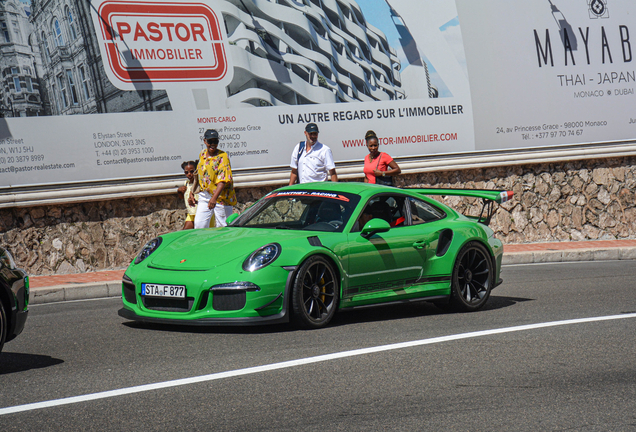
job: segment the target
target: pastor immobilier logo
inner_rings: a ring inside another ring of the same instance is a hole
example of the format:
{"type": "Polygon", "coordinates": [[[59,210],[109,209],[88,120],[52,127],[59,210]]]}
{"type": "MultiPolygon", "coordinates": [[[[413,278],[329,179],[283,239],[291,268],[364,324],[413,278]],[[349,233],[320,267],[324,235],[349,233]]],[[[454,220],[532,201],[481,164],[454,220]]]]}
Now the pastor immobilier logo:
{"type": "Polygon", "coordinates": [[[106,0],[99,6],[98,15],[102,38],[110,69],[117,79],[124,83],[219,81],[227,75],[228,63],[220,23],[215,12],[203,3],[126,1],[106,0]]]}

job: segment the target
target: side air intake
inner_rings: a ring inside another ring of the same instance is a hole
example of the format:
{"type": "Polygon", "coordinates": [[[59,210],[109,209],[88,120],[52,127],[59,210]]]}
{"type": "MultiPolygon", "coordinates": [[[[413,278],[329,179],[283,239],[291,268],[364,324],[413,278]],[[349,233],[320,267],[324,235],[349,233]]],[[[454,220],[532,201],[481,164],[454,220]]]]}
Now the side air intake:
{"type": "Polygon", "coordinates": [[[448,250],[451,244],[453,235],[453,231],[450,229],[446,229],[441,232],[438,242],[438,245],[436,253],[436,256],[440,257],[444,255],[448,250]]]}

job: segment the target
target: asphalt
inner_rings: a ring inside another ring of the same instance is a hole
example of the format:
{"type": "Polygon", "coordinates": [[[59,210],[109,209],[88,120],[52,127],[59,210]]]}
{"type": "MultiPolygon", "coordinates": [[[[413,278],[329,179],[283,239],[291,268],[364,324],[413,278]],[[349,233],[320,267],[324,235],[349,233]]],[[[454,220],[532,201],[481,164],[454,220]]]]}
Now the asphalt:
{"type": "MultiPolygon", "coordinates": [[[[504,245],[503,265],[555,262],[593,261],[616,260],[636,260],[636,240],[598,240],[594,241],[582,241],[518,244],[504,245]]],[[[30,304],[37,304],[66,301],[81,300],[121,296],[121,280],[125,269],[113,269],[102,271],[63,275],[39,275],[30,276],[30,304]]]]}

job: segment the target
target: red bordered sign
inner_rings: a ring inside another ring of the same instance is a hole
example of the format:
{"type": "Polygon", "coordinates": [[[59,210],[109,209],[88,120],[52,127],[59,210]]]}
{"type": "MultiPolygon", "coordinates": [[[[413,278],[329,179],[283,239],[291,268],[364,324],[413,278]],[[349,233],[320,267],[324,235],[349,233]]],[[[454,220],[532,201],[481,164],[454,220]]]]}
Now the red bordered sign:
{"type": "Polygon", "coordinates": [[[228,63],[219,20],[213,10],[203,3],[138,2],[107,0],[101,4],[98,11],[101,32],[111,71],[121,82],[129,83],[216,81],[223,79],[228,72],[228,63]]]}

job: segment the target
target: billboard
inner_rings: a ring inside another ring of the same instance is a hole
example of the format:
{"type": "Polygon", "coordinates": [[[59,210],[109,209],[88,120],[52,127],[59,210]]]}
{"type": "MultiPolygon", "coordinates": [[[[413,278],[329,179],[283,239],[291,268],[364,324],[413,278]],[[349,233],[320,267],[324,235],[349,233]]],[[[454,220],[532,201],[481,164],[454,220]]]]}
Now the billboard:
{"type": "Polygon", "coordinates": [[[288,166],[293,146],[303,139],[304,124],[315,121],[320,127],[320,140],[331,147],[336,162],[361,161],[367,152],[363,138],[365,131],[373,128],[392,157],[460,156],[526,149],[531,151],[560,146],[635,140],[634,71],[631,34],[636,27],[636,4],[623,0],[551,0],[521,3],[502,0],[312,0],[281,2],[254,0],[92,0],[87,2],[8,0],[0,4],[0,66],[3,83],[0,94],[0,194],[18,188],[128,180],[169,178],[179,174],[181,161],[195,159],[203,147],[201,139],[206,128],[219,130],[222,150],[228,151],[234,171],[262,172],[288,166]]]}
{"type": "Polygon", "coordinates": [[[463,31],[471,36],[463,40],[469,66],[471,93],[475,102],[474,119],[477,150],[537,147],[565,144],[634,140],[636,136],[636,119],[634,91],[636,84],[636,70],[633,61],[636,38],[636,3],[627,1],[603,0],[520,2],[513,3],[502,0],[489,0],[487,8],[480,7],[473,1],[457,1],[463,31]]]}

